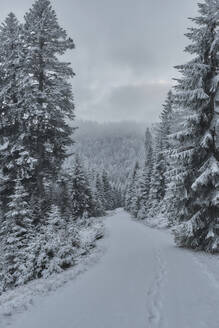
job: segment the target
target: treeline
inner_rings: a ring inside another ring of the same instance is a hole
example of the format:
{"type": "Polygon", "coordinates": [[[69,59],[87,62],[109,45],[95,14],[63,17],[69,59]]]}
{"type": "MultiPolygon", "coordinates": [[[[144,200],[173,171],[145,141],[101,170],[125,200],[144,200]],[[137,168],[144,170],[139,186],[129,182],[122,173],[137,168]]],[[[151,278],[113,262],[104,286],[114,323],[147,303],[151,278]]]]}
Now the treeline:
{"type": "Polygon", "coordinates": [[[107,211],[115,209],[122,206],[122,194],[110,181],[108,173],[104,170],[100,173],[97,173],[94,169],[90,171],[86,170],[79,156],[75,155],[71,162],[71,167],[67,169],[63,169],[60,173],[57,181],[47,187],[48,195],[50,195],[49,199],[47,199],[47,207],[56,204],[59,208],[61,217],[76,220],[85,219],[91,217],[100,217],[105,215],[107,211]]]}
{"type": "Polygon", "coordinates": [[[187,63],[177,67],[182,76],[177,82],[175,90],[169,92],[161,114],[161,120],[154,135],[147,129],[145,144],[145,163],[140,169],[137,163],[130,176],[126,194],[126,209],[139,219],[161,216],[167,216],[169,220],[169,225],[174,226],[175,242],[180,246],[212,252],[219,252],[219,74],[219,36],[218,32],[219,20],[219,1],[205,0],[203,4],[198,4],[200,16],[191,20],[197,25],[189,29],[187,36],[191,43],[185,50],[192,55],[192,59],[187,63]]]}
{"type": "Polygon", "coordinates": [[[69,171],[62,170],[64,161],[68,155],[68,151],[73,142],[72,137],[74,130],[67,122],[74,120],[74,109],[72,89],[69,79],[75,76],[69,63],[61,61],[61,56],[68,50],[74,49],[74,43],[67,35],[65,30],[59,26],[56,15],[48,0],[37,0],[29,11],[24,15],[24,23],[20,23],[14,14],[10,13],[0,27],[0,205],[1,210],[0,223],[0,292],[25,283],[33,279],[47,276],[54,272],[59,272],[73,265],[80,248],[80,228],[90,216],[99,216],[104,214],[106,210],[115,208],[117,204],[115,197],[116,193],[110,183],[106,171],[100,176],[87,172],[76,155],[69,171]]]}
{"type": "Polygon", "coordinates": [[[161,116],[161,123],[155,126],[153,134],[148,127],[145,134],[145,159],[143,165],[140,166],[137,161],[130,175],[127,186],[125,200],[125,208],[136,218],[142,219],[159,215],[164,215],[168,214],[166,198],[168,194],[170,180],[168,177],[168,173],[171,168],[171,161],[169,157],[169,152],[171,148],[171,141],[167,138],[172,128],[173,116],[174,116],[173,111],[174,97],[171,90],[169,92],[161,116]]]}
{"type": "Polygon", "coordinates": [[[79,128],[75,133],[75,138],[76,142],[73,148],[81,157],[86,167],[93,168],[97,171],[105,169],[109,175],[111,181],[124,195],[124,187],[131,168],[137,158],[141,164],[144,157],[144,136],[145,124],[133,122],[118,122],[100,123],[85,121],[77,121],[77,125],[79,128]]]}

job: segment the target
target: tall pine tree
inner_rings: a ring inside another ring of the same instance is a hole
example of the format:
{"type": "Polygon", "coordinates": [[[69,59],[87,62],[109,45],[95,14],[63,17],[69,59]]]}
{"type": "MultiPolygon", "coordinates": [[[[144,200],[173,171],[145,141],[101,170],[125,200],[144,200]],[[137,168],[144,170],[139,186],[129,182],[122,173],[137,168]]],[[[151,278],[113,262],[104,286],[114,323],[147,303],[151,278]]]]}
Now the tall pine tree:
{"type": "Polygon", "coordinates": [[[79,156],[77,155],[75,159],[74,166],[71,175],[72,175],[71,180],[71,196],[70,196],[72,207],[72,212],[74,217],[77,218],[81,218],[84,216],[91,216],[95,214],[95,206],[90,186],[89,185],[88,180],[85,173],[80,160],[79,156]]]}
{"type": "Polygon", "coordinates": [[[158,129],[157,132],[154,149],[153,156],[153,163],[152,176],[150,185],[149,202],[148,206],[149,210],[149,213],[152,217],[160,214],[163,200],[165,195],[165,165],[164,146],[160,129],[158,129]]]}
{"type": "Polygon", "coordinates": [[[26,200],[28,195],[22,184],[22,180],[18,177],[15,181],[14,193],[9,198],[8,209],[1,227],[1,236],[4,236],[2,244],[4,253],[3,262],[3,288],[7,289],[9,287],[20,285],[26,282],[32,278],[32,267],[31,263],[28,259],[29,257],[30,245],[33,240],[33,235],[31,215],[31,211],[26,200]]]}
{"type": "Polygon", "coordinates": [[[186,64],[178,67],[183,76],[178,80],[176,100],[178,107],[188,110],[187,118],[184,125],[186,127],[176,135],[182,146],[178,150],[178,157],[186,161],[186,173],[183,178],[185,188],[186,200],[185,213],[186,223],[181,224],[175,231],[175,236],[177,245],[191,247],[197,249],[202,249],[213,252],[219,251],[219,200],[218,196],[219,190],[219,148],[216,140],[218,140],[218,104],[216,100],[216,95],[218,88],[218,73],[219,67],[218,58],[219,41],[218,37],[219,15],[219,4],[218,0],[205,0],[204,3],[198,3],[200,16],[192,19],[196,26],[189,29],[187,36],[192,43],[186,48],[186,52],[192,55],[193,59],[186,64]]]}
{"type": "Polygon", "coordinates": [[[37,0],[26,15],[22,33],[23,51],[20,61],[22,68],[19,78],[19,103],[23,129],[22,140],[25,150],[31,157],[35,159],[34,171],[28,186],[29,190],[35,190],[39,196],[44,194],[44,179],[55,179],[61,167],[62,162],[66,157],[67,146],[72,143],[72,130],[66,121],[74,119],[74,108],[71,84],[68,80],[74,76],[74,74],[69,63],[60,61],[60,56],[64,54],[67,50],[75,48],[72,40],[68,38],[66,32],[59,26],[56,15],[48,0],[37,0]]]}
{"type": "Polygon", "coordinates": [[[18,171],[21,172],[21,167],[23,171],[28,167],[30,168],[31,161],[27,161],[27,154],[22,144],[22,134],[23,132],[20,114],[19,95],[19,80],[22,68],[20,62],[20,57],[23,50],[23,46],[21,38],[21,26],[13,13],[10,13],[1,26],[0,31],[0,41],[1,45],[0,54],[0,86],[1,90],[0,95],[0,141],[1,145],[0,158],[1,169],[3,174],[1,181],[1,199],[3,211],[7,212],[8,197],[12,195],[14,188],[14,182],[17,177],[18,171]]]}
{"type": "Polygon", "coordinates": [[[141,195],[140,206],[140,210],[138,214],[139,219],[143,219],[148,216],[149,204],[149,198],[151,182],[153,165],[153,153],[152,142],[153,142],[151,133],[149,129],[146,130],[145,139],[145,159],[143,168],[142,173],[140,179],[140,191],[141,195]]]}

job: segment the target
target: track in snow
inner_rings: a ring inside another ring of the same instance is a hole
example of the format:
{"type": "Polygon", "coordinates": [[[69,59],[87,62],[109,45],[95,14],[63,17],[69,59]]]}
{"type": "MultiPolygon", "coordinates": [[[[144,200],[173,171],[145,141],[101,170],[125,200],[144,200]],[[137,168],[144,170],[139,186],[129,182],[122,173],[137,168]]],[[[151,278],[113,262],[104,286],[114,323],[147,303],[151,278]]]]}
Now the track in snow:
{"type": "Polygon", "coordinates": [[[166,264],[161,254],[161,250],[157,250],[155,256],[156,261],[157,265],[157,271],[156,273],[154,282],[150,288],[147,294],[149,299],[149,302],[147,310],[148,312],[148,323],[150,327],[157,328],[161,327],[162,321],[162,312],[161,312],[163,304],[162,289],[163,286],[165,281],[165,277],[167,273],[166,264]]]}
{"type": "Polygon", "coordinates": [[[72,281],[49,296],[36,298],[34,305],[30,311],[19,315],[10,328],[137,328],[219,328],[219,315],[218,311],[219,299],[219,291],[211,275],[202,271],[199,263],[194,258],[194,253],[174,247],[172,238],[168,232],[155,230],[142,225],[132,220],[128,214],[122,210],[118,210],[112,217],[106,217],[107,236],[99,243],[99,247],[105,247],[106,251],[98,263],[72,281]]]}

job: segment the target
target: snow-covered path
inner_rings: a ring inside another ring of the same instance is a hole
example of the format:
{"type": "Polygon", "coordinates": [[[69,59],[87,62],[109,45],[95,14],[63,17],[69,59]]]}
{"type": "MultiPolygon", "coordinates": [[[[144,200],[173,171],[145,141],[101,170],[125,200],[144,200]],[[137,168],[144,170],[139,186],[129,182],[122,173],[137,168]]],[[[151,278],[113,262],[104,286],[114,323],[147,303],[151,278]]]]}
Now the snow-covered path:
{"type": "Polygon", "coordinates": [[[11,327],[16,328],[139,328],[219,328],[219,284],[214,275],[209,271],[206,263],[201,261],[193,252],[176,248],[173,244],[172,238],[167,232],[154,230],[131,220],[128,214],[119,209],[113,217],[106,217],[107,237],[102,240],[99,245],[106,248],[106,252],[97,264],[93,265],[90,269],[48,297],[40,298],[28,312],[19,315],[11,327]]]}

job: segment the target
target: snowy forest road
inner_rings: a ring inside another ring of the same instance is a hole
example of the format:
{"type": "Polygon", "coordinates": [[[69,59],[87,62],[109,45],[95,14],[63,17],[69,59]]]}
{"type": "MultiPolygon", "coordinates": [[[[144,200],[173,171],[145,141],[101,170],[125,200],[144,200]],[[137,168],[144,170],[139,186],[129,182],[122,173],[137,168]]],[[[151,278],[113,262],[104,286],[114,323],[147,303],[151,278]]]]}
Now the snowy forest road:
{"type": "Polygon", "coordinates": [[[219,322],[218,306],[219,302],[219,284],[205,263],[200,262],[198,255],[192,252],[175,247],[172,238],[169,233],[149,228],[132,220],[128,214],[121,209],[116,211],[114,215],[106,217],[107,236],[99,242],[99,247],[103,247],[107,250],[100,260],[87,271],[34,306],[27,312],[20,315],[11,327],[18,328],[133,328],[219,328],[219,322]]]}

